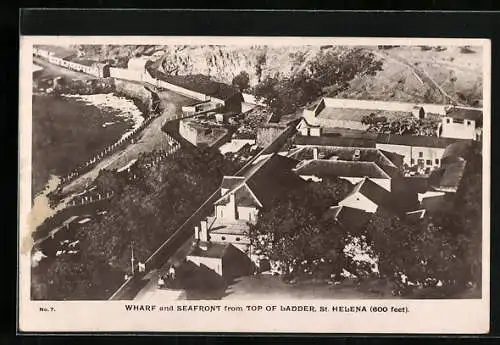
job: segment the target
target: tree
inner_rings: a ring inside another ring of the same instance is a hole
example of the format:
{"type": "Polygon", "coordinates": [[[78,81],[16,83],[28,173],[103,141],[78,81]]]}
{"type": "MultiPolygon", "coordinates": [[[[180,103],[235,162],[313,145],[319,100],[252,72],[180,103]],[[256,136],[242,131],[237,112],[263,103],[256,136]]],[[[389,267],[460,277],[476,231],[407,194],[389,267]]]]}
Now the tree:
{"type": "Polygon", "coordinates": [[[347,232],[341,228],[332,220],[324,217],[325,212],[331,204],[335,203],[352,189],[351,185],[340,180],[330,180],[324,183],[311,183],[284,196],[277,198],[271,207],[262,210],[255,225],[250,224],[249,236],[256,255],[263,255],[273,261],[280,263],[285,276],[292,276],[299,277],[304,275],[316,277],[328,278],[333,274],[338,275],[346,265],[347,259],[343,251],[346,241],[347,232]]]}
{"type": "Polygon", "coordinates": [[[116,172],[116,170],[107,170],[101,169],[98,175],[94,182],[98,189],[104,192],[108,192],[118,193],[122,190],[126,183],[126,181],[124,177],[116,172]]]}
{"type": "Polygon", "coordinates": [[[143,262],[166,240],[219,185],[223,175],[234,173],[232,162],[226,164],[223,156],[214,149],[200,150],[181,149],[174,157],[170,156],[151,165],[157,152],[141,155],[133,168],[139,179],[131,181],[113,171],[102,171],[96,183],[102,188],[122,191],[112,199],[107,213],[93,222],[76,229],[75,237],[80,240],[82,258],[68,261],[66,257],[59,257],[45,270],[40,268],[33,274],[35,283],[33,294],[40,296],[52,296],[58,299],[67,298],[73,299],[100,298],[107,296],[107,292],[116,289],[122,281],[123,274],[131,272],[131,249],[133,244],[135,260],[143,262]]]}
{"type": "Polygon", "coordinates": [[[316,58],[307,63],[305,68],[300,69],[290,75],[282,75],[268,76],[257,84],[254,89],[255,95],[269,107],[271,111],[279,116],[293,113],[303,106],[317,99],[323,92],[323,88],[330,87],[335,89],[337,93],[348,87],[351,80],[360,75],[373,75],[380,70],[382,63],[376,59],[373,53],[360,49],[347,48],[336,51],[318,54],[316,58]]]}
{"type": "Polygon", "coordinates": [[[366,227],[366,235],[378,258],[380,274],[385,277],[390,279],[396,284],[396,294],[411,294],[413,289],[437,289],[445,295],[455,292],[457,288],[465,286],[465,281],[460,273],[463,268],[463,261],[459,256],[459,248],[455,239],[452,235],[444,231],[430,219],[417,224],[409,224],[395,215],[382,211],[375,214],[366,227]]]}
{"type": "Polygon", "coordinates": [[[379,116],[372,112],[370,115],[363,116],[361,123],[368,126],[367,131],[371,132],[389,134],[408,135],[431,136],[436,136],[437,130],[437,122],[429,119],[418,119],[413,116],[402,116],[392,120],[388,120],[385,116],[379,116]]]}
{"type": "Polygon", "coordinates": [[[242,70],[239,74],[234,77],[232,81],[232,85],[238,88],[241,92],[249,88],[250,84],[249,85],[250,79],[248,73],[242,70]]]}

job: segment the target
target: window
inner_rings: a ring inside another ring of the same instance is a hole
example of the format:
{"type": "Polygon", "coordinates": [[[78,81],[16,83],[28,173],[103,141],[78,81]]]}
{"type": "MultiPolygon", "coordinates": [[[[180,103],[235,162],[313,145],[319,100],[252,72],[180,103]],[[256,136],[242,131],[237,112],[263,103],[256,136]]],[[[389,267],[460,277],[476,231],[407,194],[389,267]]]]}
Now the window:
{"type": "Polygon", "coordinates": [[[241,240],[240,239],[239,237],[236,237],[236,240],[237,242],[241,240]]]}
{"type": "Polygon", "coordinates": [[[433,164],[432,163],[432,161],[430,160],[426,160],[426,164],[429,165],[433,164]]]}
{"type": "Polygon", "coordinates": [[[225,241],[223,240],[226,240],[226,238],[227,237],[223,236],[222,235],[221,240],[225,241]]]}
{"type": "Polygon", "coordinates": [[[471,125],[471,121],[467,121],[467,125],[470,126],[471,125]]]}
{"type": "Polygon", "coordinates": [[[423,152],[419,152],[419,158],[422,158],[423,156],[423,152]]]}
{"type": "Polygon", "coordinates": [[[412,157],[411,161],[411,165],[414,165],[415,163],[415,161],[412,157]]]}
{"type": "Polygon", "coordinates": [[[439,160],[437,157],[435,160],[435,164],[438,165],[439,165],[439,160]]]}
{"type": "Polygon", "coordinates": [[[446,120],[446,123],[450,124],[448,123],[450,123],[450,119],[448,117],[446,120]]]}

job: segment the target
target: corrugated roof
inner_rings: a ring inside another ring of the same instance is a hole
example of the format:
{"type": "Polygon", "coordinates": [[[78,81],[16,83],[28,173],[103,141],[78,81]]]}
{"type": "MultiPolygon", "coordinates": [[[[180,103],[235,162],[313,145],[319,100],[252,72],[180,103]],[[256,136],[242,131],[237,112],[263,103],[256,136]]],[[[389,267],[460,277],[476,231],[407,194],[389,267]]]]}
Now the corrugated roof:
{"type": "Polygon", "coordinates": [[[306,175],[304,176],[312,175],[320,177],[332,176],[343,177],[360,177],[383,178],[391,178],[388,174],[373,162],[351,161],[340,161],[317,159],[319,160],[313,160],[307,161],[301,166],[300,166],[295,170],[298,175],[306,175]]]}

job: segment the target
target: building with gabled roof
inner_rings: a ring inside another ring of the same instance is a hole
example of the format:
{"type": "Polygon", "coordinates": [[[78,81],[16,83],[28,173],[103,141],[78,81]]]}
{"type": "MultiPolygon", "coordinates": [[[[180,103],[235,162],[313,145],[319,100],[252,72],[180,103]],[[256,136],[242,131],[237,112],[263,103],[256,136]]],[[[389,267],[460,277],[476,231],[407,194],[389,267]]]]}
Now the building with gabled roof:
{"type": "Polygon", "coordinates": [[[251,274],[253,269],[253,265],[247,256],[231,244],[226,244],[212,243],[209,248],[203,249],[200,247],[194,247],[192,251],[187,255],[186,260],[206,269],[210,269],[220,276],[227,278],[233,278],[246,275],[251,274]]]}
{"type": "Polygon", "coordinates": [[[316,147],[310,148],[308,147],[294,153],[294,157],[302,160],[294,169],[295,173],[305,180],[319,181],[324,178],[335,177],[345,179],[354,184],[359,182],[366,177],[370,179],[390,192],[393,184],[399,177],[402,177],[402,167],[403,157],[397,154],[385,152],[374,148],[327,147],[329,148],[316,147]]]}
{"type": "Polygon", "coordinates": [[[298,188],[305,183],[300,177],[293,173],[292,168],[296,166],[298,161],[278,154],[272,154],[255,163],[243,176],[224,176],[221,185],[221,195],[214,203],[214,214],[201,222],[199,227],[195,226],[195,248],[197,260],[203,262],[203,251],[210,250],[211,246],[231,245],[238,249],[249,257],[252,257],[248,232],[250,223],[255,224],[260,210],[265,207],[271,207],[274,200],[294,188],[298,188]]]}
{"type": "Polygon", "coordinates": [[[338,206],[345,206],[362,210],[369,213],[375,213],[380,208],[391,210],[396,210],[391,193],[368,178],[365,178],[356,185],[349,195],[346,196],[343,200],[339,202],[338,206]]]}
{"type": "MultiPolygon", "coordinates": [[[[312,129],[318,126],[320,127],[319,134],[323,129],[332,128],[345,128],[359,130],[366,130],[369,126],[363,122],[364,117],[372,116],[383,117],[389,120],[399,119],[412,116],[421,119],[427,117],[427,114],[441,115],[445,115],[449,105],[431,104],[421,104],[402,102],[332,98],[324,97],[319,103],[304,110],[303,117],[306,121],[302,123],[301,133],[307,133],[307,125],[312,129]]],[[[316,132],[313,133],[308,135],[316,135],[316,132]]]]}

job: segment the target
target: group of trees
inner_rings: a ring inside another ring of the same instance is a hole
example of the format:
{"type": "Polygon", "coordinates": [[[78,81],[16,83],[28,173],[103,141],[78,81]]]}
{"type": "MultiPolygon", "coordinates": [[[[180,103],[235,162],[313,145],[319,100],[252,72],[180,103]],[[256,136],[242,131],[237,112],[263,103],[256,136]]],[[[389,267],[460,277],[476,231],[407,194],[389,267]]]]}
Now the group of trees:
{"type": "Polygon", "coordinates": [[[244,71],[242,71],[232,79],[232,84],[235,88],[236,87],[242,92],[250,87],[250,79],[248,73],[244,71]]]}
{"type": "Polygon", "coordinates": [[[309,183],[275,200],[271,207],[263,209],[256,224],[250,225],[249,236],[254,249],[254,254],[263,255],[274,261],[279,261],[282,265],[282,270],[286,277],[315,274],[314,276],[328,277],[332,274],[338,274],[344,266],[344,256],[342,252],[346,238],[342,232],[329,220],[323,217],[329,206],[337,203],[349,193],[353,187],[349,182],[339,179],[326,179],[318,183],[309,183]]]}
{"type": "Polygon", "coordinates": [[[292,113],[309,103],[317,99],[322,93],[326,92],[332,95],[342,91],[348,87],[351,80],[360,75],[373,75],[381,69],[382,63],[376,59],[373,53],[357,48],[347,48],[342,51],[328,51],[319,53],[315,59],[305,64],[305,67],[289,76],[268,76],[254,87],[253,93],[259,98],[275,113],[279,116],[292,113]]]}
{"type": "Polygon", "coordinates": [[[436,136],[438,126],[437,122],[427,118],[419,119],[413,116],[409,115],[405,117],[399,117],[390,121],[384,116],[379,116],[374,113],[371,114],[363,117],[361,123],[368,126],[367,131],[371,132],[387,134],[410,135],[432,136],[436,136]]]}
{"type": "Polygon", "coordinates": [[[80,240],[80,259],[70,256],[62,256],[45,265],[33,269],[33,298],[38,299],[96,299],[105,298],[119,286],[125,273],[130,273],[130,263],[132,244],[135,260],[144,262],[173,231],[185,221],[191,214],[219,185],[223,175],[234,173],[234,167],[229,163],[216,151],[211,149],[201,150],[180,149],[177,154],[147,168],[141,161],[149,159],[147,155],[140,158],[134,172],[139,178],[130,182],[122,173],[114,171],[103,171],[95,181],[100,190],[114,191],[114,195],[108,213],[95,221],[84,225],[76,230],[75,238],[80,240]]]}
{"type": "Polygon", "coordinates": [[[339,274],[344,269],[359,277],[364,276],[367,270],[362,270],[343,249],[356,236],[365,246],[370,248],[370,253],[377,262],[378,272],[371,272],[374,276],[386,278],[394,286],[393,293],[410,297],[451,297],[459,295],[469,288],[476,296],[480,291],[481,282],[482,208],[482,162],[479,145],[473,145],[466,155],[467,165],[461,185],[453,200],[454,206],[442,211],[430,213],[424,219],[411,221],[407,218],[391,211],[380,210],[373,214],[364,228],[353,233],[346,227],[341,227],[330,219],[323,216],[329,205],[334,205],[344,197],[352,187],[342,180],[325,180],[321,182],[308,184],[279,199],[268,209],[263,209],[256,224],[251,226],[249,234],[256,253],[282,264],[285,276],[323,278],[339,274]]]}

